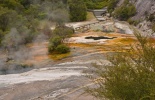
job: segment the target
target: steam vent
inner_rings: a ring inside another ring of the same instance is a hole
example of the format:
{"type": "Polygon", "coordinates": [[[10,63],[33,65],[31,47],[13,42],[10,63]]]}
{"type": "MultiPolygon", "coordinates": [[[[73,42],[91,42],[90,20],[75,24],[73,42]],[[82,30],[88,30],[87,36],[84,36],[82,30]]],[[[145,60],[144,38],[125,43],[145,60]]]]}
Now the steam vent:
{"type": "Polygon", "coordinates": [[[155,0],[0,0],[0,100],[155,100],[155,0]]]}

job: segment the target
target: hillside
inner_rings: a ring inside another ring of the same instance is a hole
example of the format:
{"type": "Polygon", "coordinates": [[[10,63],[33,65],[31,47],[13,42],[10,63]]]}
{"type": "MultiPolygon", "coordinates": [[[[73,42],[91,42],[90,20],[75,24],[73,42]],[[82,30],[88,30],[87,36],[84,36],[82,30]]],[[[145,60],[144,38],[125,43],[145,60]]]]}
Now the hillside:
{"type": "Polygon", "coordinates": [[[103,1],[99,0],[95,1],[91,0],[83,0],[86,2],[87,8],[88,9],[102,9],[103,7],[107,7],[108,13],[110,13],[110,15],[116,19],[129,22],[131,24],[137,26],[137,28],[138,28],[145,33],[151,33],[151,34],[155,32],[155,0],[101,0],[103,1]]]}
{"type": "MultiPolygon", "coordinates": [[[[133,16],[129,18],[128,22],[135,25],[138,28],[143,32],[146,34],[154,34],[155,30],[154,26],[155,28],[155,0],[130,0],[128,1],[131,3],[135,6],[136,10],[136,14],[133,16]]],[[[127,0],[119,0],[118,4],[117,2],[117,7],[114,9],[116,9],[123,5],[124,3],[125,2],[129,0],[127,0]]]]}
{"type": "Polygon", "coordinates": [[[147,34],[149,33],[155,32],[155,0],[0,0],[0,76],[0,100],[99,100],[98,97],[104,100],[140,100],[144,96],[154,96],[155,92],[155,65],[154,61],[155,57],[155,37],[151,36],[146,39],[140,33],[139,28],[140,29],[147,34]],[[108,86],[115,91],[111,95],[110,91],[106,98],[102,95],[104,94],[94,95],[92,90],[90,94],[86,89],[94,90],[103,89],[102,93],[104,92],[105,84],[100,89],[100,83],[105,83],[109,76],[103,78],[107,72],[107,68],[117,68],[122,67],[121,69],[110,74],[117,77],[111,78],[113,83],[108,86]],[[96,18],[94,11],[99,12],[97,17],[103,19],[102,21],[96,18]],[[105,10],[103,14],[103,7],[107,7],[105,10]],[[108,98],[114,95],[112,99],[108,98]],[[136,51],[132,52],[135,47],[136,51]],[[117,53],[119,56],[115,56],[117,53]],[[140,95],[137,95],[139,91],[140,95]],[[127,58],[128,56],[132,59],[127,58]],[[121,95],[120,97],[117,93],[121,95]]]}
{"type": "MultiPolygon", "coordinates": [[[[128,0],[131,2],[135,5],[137,12],[135,16],[134,15],[134,19],[139,20],[140,18],[145,19],[145,18],[147,15],[155,13],[155,0],[128,0]]],[[[118,4],[118,6],[122,5],[125,0],[120,0],[118,4]]]]}

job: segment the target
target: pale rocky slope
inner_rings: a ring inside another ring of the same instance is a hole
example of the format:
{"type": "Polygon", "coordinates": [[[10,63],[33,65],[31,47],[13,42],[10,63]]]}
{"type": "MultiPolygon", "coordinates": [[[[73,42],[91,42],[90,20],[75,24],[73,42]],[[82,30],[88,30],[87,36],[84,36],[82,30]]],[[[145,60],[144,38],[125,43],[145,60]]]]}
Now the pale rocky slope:
{"type": "MultiPolygon", "coordinates": [[[[152,22],[147,21],[146,19],[150,14],[154,14],[155,17],[155,0],[128,0],[131,2],[135,5],[137,12],[137,14],[133,17],[131,18],[135,20],[142,21],[137,25],[137,29],[138,27],[142,32],[147,33],[155,34],[151,29],[152,22]]],[[[126,0],[119,0],[118,6],[119,6],[126,0]]]]}
{"type": "MultiPolygon", "coordinates": [[[[141,18],[145,18],[146,14],[146,11],[148,14],[152,14],[155,13],[155,0],[128,0],[134,4],[137,10],[137,13],[134,18],[137,19],[141,18]]],[[[118,4],[119,7],[123,2],[125,0],[120,0],[118,4]]]]}

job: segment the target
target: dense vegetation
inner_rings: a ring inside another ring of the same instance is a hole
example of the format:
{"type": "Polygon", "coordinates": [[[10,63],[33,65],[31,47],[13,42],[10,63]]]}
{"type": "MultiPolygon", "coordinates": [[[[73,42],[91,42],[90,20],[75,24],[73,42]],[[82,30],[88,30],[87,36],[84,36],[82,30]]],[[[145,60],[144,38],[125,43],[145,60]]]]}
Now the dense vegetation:
{"type": "Polygon", "coordinates": [[[136,14],[136,9],[134,5],[130,3],[129,4],[129,0],[125,0],[123,4],[119,7],[116,9],[115,9],[119,0],[84,0],[84,2],[85,2],[88,9],[101,9],[105,7],[107,7],[109,13],[116,18],[118,18],[120,20],[125,20],[125,21],[129,19],[131,17],[136,14]]]}
{"type": "Polygon", "coordinates": [[[87,13],[87,9],[85,3],[84,4],[83,0],[72,0],[69,2],[70,16],[70,20],[73,21],[77,22],[78,21],[82,21],[86,20],[87,13]]]}
{"type": "MultiPolygon", "coordinates": [[[[18,35],[23,37],[23,39],[22,43],[26,43],[31,42],[31,41],[36,34],[37,33],[37,29],[38,21],[43,18],[45,17],[43,11],[41,10],[39,5],[35,4],[36,5],[31,5],[30,2],[24,2],[21,0],[1,0],[0,7],[0,39],[0,43],[1,45],[2,40],[6,34],[7,35],[11,30],[11,28],[16,28],[17,32],[19,33],[18,35]]],[[[14,45],[13,43],[12,46],[14,45]]]]}
{"type": "MultiPolygon", "coordinates": [[[[50,28],[51,23],[53,22],[57,23],[56,26],[65,24],[63,23],[69,21],[69,12],[67,8],[67,0],[58,0],[60,1],[54,0],[34,0],[36,1],[28,0],[1,0],[0,7],[0,45],[5,47],[8,48],[15,48],[19,46],[17,45],[23,45],[32,42],[37,35],[42,32],[50,38],[52,35],[53,34],[58,33],[56,34],[61,34],[62,38],[64,38],[66,34],[64,35],[63,33],[69,32],[70,34],[70,31],[66,31],[63,29],[59,29],[62,31],[60,32],[52,32],[50,28]],[[47,22],[43,24],[41,22],[47,22]],[[42,31],[39,30],[41,29],[42,31]]],[[[68,29],[69,28],[65,29],[68,30],[68,29]]],[[[57,31],[57,29],[54,30],[57,31]]]]}
{"type": "Polygon", "coordinates": [[[85,3],[88,9],[102,9],[102,8],[107,6],[108,2],[108,0],[84,0],[85,3]]]}
{"type": "Polygon", "coordinates": [[[86,20],[86,16],[87,14],[86,10],[86,6],[83,0],[33,0],[35,1],[29,0],[1,0],[0,7],[0,46],[2,46],[7,47],[8,45],[11,47],[16,47],[17,44],[26,44],[32,42],[35,37],[40,33],[40,29],[42,29],[44,33],[50,37],[52,33],[50,29],[50,22],[55,22],[59,25],[63,24],[65,22],[69,21],[69,15],[71,21],[81,21],[86,20]],[[11,38],[13,35],[17,37],[14,38],[17,38],[18,37],[20,41],[16,41],[16,39],[11,38]],[[42,26],[40,22],[44,21],[48,22],[42,26]],[[69,6],[69,10],[68,8],[69,6]]]}
{"type": "Polygon", "coordinates": [[[108,11],[110,14],[114,11],[116,6],[118,2],[118,0],[109,0],[107,7],[108,7],[108,11]]]}
{"type": "Polygon", "coordinates": [[[136,9],[134,5],[134,4],[129,3],[129,1],[127,0],[125,0],[123,5],[117,8],[114,12],[114,17],[118,18],[118,19],[126,21],[127,20],[131,17],[136,14],[136,9]]]}
{"type": "Polygon", "coordinates": [[[155,60],[154,62],[155,56],[155,49],[154,45],[155,45],[148,37],[144,37],[142,36],[138,33],[136,35],[138,42],[137,44],[132,46],[131,49],[126,52],[119,53],[115,53],[114,55],[109,57],[110,64],[106,66],[95,66],[96,70],[94,74],[98,76],[100,79],[97,84],[97,86],[100,86],[93,89],[92,88],[88,89],[88,92],[98,98],[105,100],[105,99],[112,100],[154,100],[155,98],[155,60]]]}
{"type": "Polygon", "coordinates": [[[108,11],[110,12],[114,11],[114,7],[115,8],[117,3],[118,3],[119,0],[84,0],[85,3],[88,9],[101,9],[105,7],[108,7],[108,11]]]}
{"type": "MultiPolygon", "coordinates": [[[[24,45],[33,41],[34,38],[39,34],[40,28],[40,21],[47,20],[51,24],[50,22],[56,22],[56,27],[53,31],[50,29],[50,25],[46,24],[42,29],[44,34],[48,36],[49,42],[48,49],[49,53],[60,53],[58,54],[66,53],[70,51],[70,49],[67,45],[63,44],[66,38],[70,37],[74,33],[73,29],[65,26],[64,23],[70,20],[73,21],[82,21],[86,20],[87,9],[100,9],[107,6],[109,12],[115,17],[121,20],[127,20],[132,23],[136,25],[138,23],[128,18],[133,16],[136,12],[136,7],[127,0],[124,1],[124,4],[116,9],[115,8],[119,0],[59,0],[1,0],[0,3],[0,46],[7,48],[18,48],[19,45],[24,45]]],[[[113,100],[137,100],[141,99],[150,100],[150,99],[154,100],[155,98],[155,56],[155,52],[154,43],[150,43],[149,39],[138,34],[136,34],[139,42],[138,44],[130,49],[129,52],[124,53],[117,53],[113,56],[109,58],[111,64],[105,68],[105,66],[97,66],[96,73],[102,79],[98,83],[98,87],[94,89],[90,88],[88,92],[97,97],[102,99],[107,98],[113,100]]],[[[148,19],[149,21],[153,22],[152,29],[155,32],[155,19],[154,15],[150,15],[148,19]]]]}
{"type": "Polygon", "coordinates": [[[71,28],[67,27],[63,25],[59,26],[58,26],[54,29],[52,34],[53,34],[50,39],[49,42],[49,44],[48,49],[49,53],[60,53],[61,54],[69,52],[70,50],[68,46],[63,44],[64,39],[70,37],[74,32],[75,31],[71,28]]]}

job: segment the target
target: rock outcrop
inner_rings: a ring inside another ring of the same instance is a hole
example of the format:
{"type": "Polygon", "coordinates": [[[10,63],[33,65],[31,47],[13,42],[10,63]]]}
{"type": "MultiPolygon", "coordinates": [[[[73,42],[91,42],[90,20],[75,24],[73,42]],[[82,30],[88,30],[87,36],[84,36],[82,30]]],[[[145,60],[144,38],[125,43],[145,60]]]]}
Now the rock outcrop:
{"type": "MultiPolygon", "coordinates": [[[[131,18],[134,20],[139,20],[140,22],[137,26],[139,29],[145,33],[148,33],[155,34],[151,29],[151,26],[153,23],[145,19],[149,17],[149,15],[153,14],[155,17],[155,0],[130,0],[128,1],[135,5],[137,11],[136,15],[131,18]]],[[[121,6],[125,0],[119,0],[118,4],[117,5],[117,6],[121,6]]]]}
{"type": "MultiPolygon", "coordinates": [[[[147,16],[145,15],[151,14],[155,14],[155,0],[129,0],[130,2],[134,4],[137,10],[137,13],[134,17],[134,19],[141,19],[139,18],[143,19],[147,16]]],[[[126,0],[119,0],[118,6],[120,6],[122,4],[124,4],[122,3],[126,0]]]]}

